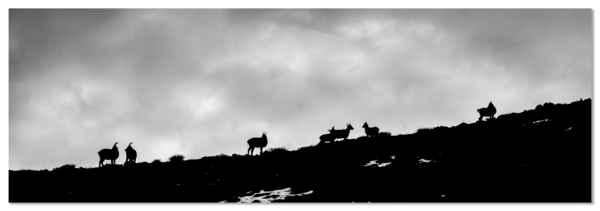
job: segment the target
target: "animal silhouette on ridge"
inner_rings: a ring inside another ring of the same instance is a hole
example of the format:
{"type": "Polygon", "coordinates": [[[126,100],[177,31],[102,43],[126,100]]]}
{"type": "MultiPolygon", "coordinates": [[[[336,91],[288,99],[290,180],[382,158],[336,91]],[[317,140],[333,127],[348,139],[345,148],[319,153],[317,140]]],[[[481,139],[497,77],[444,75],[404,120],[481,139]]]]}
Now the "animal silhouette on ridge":
{"type": "Polygon", "coordinates": [[[111,161],[111,165],[115,165],[116,161],[116,160],[119,156],[119,152],[117,146],[115,146],[119,143],[117,142],[113,145],[112,149],[103,149],[98,152],[98,154],[100,158],[99,167],[102,167],[103,165],[104,160],[109,160],[111,161]]]}
{"type": "Polygon", "coordinates": [[[249,139],[247,142],[249,146],[248,153],[248,154],[253,155],[254,148],[260,148],[260,154],[262,155],[263,148],[266,147],[266,146],[268,142],[266,134],[266,132],[263,132],[262,136],[257,138],[257,137],[249,139]]]}
{"type": "Polygon", "coordinates": [[[335,140],[335,136],[334,136],[331,134],[334,129],[334,127],[333,127],[327,131],[329,131],[329,133],[328,134],[324,134],[319,137],[320,141],[318,144],[319,145],[329,142],[333,142],[335,140]]]}
{"type": "Polygon", "coordinates": [[[131,147],[131,144],[134,142],[131,142],[125,150],[126,154],[126,161],[124,162],[131,162],[135,163],[136,162],[137,154],[136,150],[131,147]]]}
{"type": "Polygon", "coordinates": [[[346,129],[339,130],[335,130],[334,126],[330,131],[330,134],[335,138],[333,138],[334,140],[338,138],[342,138],[342,139],[346,140],[349,135],[350,131],[354,129],[350,124],[349,122],[346,129]]]}
{"type": "Polygon", "coordinates": [[[487,108],[483,108],[477,109],[477,111],[480,115],[479,120],[477,121],[482,121],[483,117],[490,117],[487,119],[492,118],[494,118],[494,116],[496,113],[496,109],[494,105],[493,105],[491,101],[490,102],[487,108]]]}
{"type": "Polygon", "coordinates": [[[365,129],[365,132],[368,138],[369,137],[375,136],[379,134],[379,128],[377,127],[369,127],[367,123],[366,121],[362,127],[365,129]]]}

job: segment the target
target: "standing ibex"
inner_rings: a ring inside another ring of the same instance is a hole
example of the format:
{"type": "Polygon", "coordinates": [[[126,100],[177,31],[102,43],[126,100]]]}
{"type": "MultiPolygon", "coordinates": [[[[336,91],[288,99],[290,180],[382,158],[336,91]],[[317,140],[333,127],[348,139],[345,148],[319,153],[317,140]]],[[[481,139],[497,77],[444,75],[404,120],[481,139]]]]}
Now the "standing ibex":
{"type": "Polygon", "coordinates": [[[481,121],[483,118],[484,117],[494,118],[494,116],[496,113],[496,109],[492,103],[491,100],[487,108],[481,108],[476,111],[480,114],[479,120],[477,121],[481,121]]]}
{"type": "Polygon", "coordinates": [[[252,138],[247,141],[248,145],[249,145],[248,154],[253,155],[254,148],[260,148],[260,154],[262,155],[263,148],[266,147],[266,146],[268,142],[266,134],[266,132],[263,132],[262,136],[258,138],[252,138]]]}
{"type": "Polygon", "coordinates": [[[375,127],[369,127],[366,121],[363,126],[364,130],[365,128],[365,132],[368,138],[369,137],[375,136],[379,134],[379,128],[375,127]]]}
{"type": "Polygon", "coordinates": [[[135,163],[136,162],[137,154],[136,150],[135,150],[131,147],[132,141],[125,150],[126,154],[126,161],[124,162],[131,162],[135,163]]]}
{"type": "Polygon", "coordinates": [[[332,127],[331,131],[330,129],[330,134],[333,135],[334,139],[341,138],[343,138],[345,141],[349,135],[350,131],[351,130],[355,129],[348,123],[347,126],[347,128],[342,130],[334,130],[336,129],[332,127]]]}
{"type": "Polygon", "coordinates": [[[103,149],[98,152],[98,153],[100,157],[99,167],[102,167],[103,165],[104,160],[109,160],[111,161],[111,165],[115,165],[116,161],[116,160],[119,156],[119,152],[117,147],[115,146],[119,143],[117,142],[113,145],[112,149],[103,149]]]}

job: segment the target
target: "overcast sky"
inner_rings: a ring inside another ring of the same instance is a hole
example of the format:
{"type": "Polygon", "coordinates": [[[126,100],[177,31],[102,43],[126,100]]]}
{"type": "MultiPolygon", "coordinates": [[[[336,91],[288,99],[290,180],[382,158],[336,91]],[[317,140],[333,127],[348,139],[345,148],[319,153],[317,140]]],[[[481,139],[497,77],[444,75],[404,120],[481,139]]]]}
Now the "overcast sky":
{"type": "Polygon", "coordinates": [[[248,139],[267,131],[269,142],[267,148],[284,146],[293,149],[318,143],[318,137],[333,126],[340,129],[350,122],[355,129],[349,137],[364,136],[362,125],[365,121],[393,134],[413,132],[418,128],[474,122],[479,117],[476,110],[492,101],[500,114],[523,111],[543,102],[564,103],[592,96],[592,10],[253,10],[12,10],[9,14],[9,169],[52,168],[68,163],[84,166],[98,166],[98,150],[111,147],[116,141],[122,154],[116,162],[125,162],[124,148],[131,142],[138,153],[138,161],[165,160],[175,154],[183,154],[187,159],[220,154],[246,154],[248,139]]]}

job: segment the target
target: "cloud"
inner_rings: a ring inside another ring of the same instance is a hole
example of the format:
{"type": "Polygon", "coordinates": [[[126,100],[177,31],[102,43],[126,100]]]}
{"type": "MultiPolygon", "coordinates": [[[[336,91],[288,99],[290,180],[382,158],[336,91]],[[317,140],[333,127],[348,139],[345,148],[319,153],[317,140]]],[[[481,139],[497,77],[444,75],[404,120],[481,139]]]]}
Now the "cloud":
{"type": "Polygon", "coordinates": [[[8,45],[7,43],[8,49],[8,56],[10,56],[16,54],[18,49],[19,49],[19,40],[12,34],[10,30],[8,32],[7,38],[8,36],[8,45]]]}

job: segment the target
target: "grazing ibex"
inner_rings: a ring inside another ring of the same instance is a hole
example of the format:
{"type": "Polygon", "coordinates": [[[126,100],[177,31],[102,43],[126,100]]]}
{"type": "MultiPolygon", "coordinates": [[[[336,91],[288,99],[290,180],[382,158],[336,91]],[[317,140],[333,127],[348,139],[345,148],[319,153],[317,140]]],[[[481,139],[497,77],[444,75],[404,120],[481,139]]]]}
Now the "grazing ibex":
{"type": "Polygon", "coordinates": [[[100,157],[99,167],[102,167],[103,165],[104,160],[109,160],[111,161],[111,165],[115,165],[116,161],[116,160],[119,156],[119,152],[117,146],[115,146],[119,143],[117,142],[113,145],[112,149],[103,149],[98,152],[98,153],[100,157]]]}
{"type": "Polygon", "coordinates": [[[480,114],[479,120],[477,121],[482,121],[483,117],[490,117],[487,119],[491,118],[494,118],[494,116],[496,113],[496,109],[492,103],[493,102],[490,102],[487,108],[481,108],[476,111],[480,114]]]}
{"type": "Polygon", "coordinates": [[[266,132],[263,132],[262,136],[258,138],[252,138],[247,141],[248,145],[249,145],[248,154],[253,155],[254,148],[260,148],[260,154],[262,155],[263,148],[266,147],[266,146],[268,142],[266,134],[266,132]]]}

